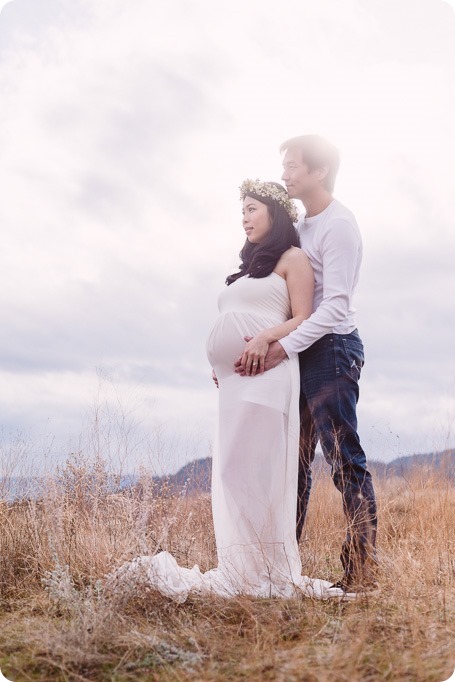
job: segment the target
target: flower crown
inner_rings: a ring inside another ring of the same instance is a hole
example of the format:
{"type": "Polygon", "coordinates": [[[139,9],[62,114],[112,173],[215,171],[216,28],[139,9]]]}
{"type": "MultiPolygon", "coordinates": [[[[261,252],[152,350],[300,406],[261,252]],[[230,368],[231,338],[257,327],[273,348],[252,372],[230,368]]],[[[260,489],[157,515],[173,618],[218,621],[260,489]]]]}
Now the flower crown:
{"type": "Polygon", "coordinates": [[[270,182],[262,182],[258,179],[254,180],[246,179],[240,187],[240,197],[242,202],[247,194],[255,194],[262,197],[267,197],[279,203],[286,211],[293,222],[296,222],[298,217],[298,210],[284,189],[283,190],[279,189],[276,185],[270,182]]]}

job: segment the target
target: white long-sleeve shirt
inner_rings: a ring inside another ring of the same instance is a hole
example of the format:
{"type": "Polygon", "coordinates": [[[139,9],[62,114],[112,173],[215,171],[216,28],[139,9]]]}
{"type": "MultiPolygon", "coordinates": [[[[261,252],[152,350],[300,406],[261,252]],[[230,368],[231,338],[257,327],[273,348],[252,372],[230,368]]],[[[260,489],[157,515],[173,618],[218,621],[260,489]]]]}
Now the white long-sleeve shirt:
{"type": "Polygon", "coordinates": [[[346,334],[352,332],[356,327],[353,297],[358,280],[362,254],[362,241],[359,229],[353,213],[338,201],[334,199],[324,211],[310,218],[300,217],[297,226],[303,251],[307,254],[314,272],[315,284],[313,306],[313,312],[309,318],[301,323],[298,328],[279,341],[288,355],[303,351],[324,335],[329,333],[346,334]]]}

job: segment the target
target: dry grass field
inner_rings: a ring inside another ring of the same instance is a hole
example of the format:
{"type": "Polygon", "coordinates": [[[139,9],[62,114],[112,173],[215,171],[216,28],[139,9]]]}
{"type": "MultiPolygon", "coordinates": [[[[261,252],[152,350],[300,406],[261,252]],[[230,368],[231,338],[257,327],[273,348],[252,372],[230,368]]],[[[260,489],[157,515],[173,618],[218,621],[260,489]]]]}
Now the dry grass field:
{"type": "MultiPolygon", "coordinates": [[[[321,682],[396,680],[440,682],[449,678],[455,667],[455,635],[454,551],[455,487],[448,477],[416,471],[411,477],[376,480],[380,519],[379,544],[381,595],[352,602],[322,602],[303,597],[294,600],[238,598],[229,600],[194,596],[180,605],[149,591],[130,598],[104,591],[105,574],[132,557],[167,549],[185,566],[199,565],[203,571],[216,564],[209,496],[177,497],[155,494],[151,480],[144,474],[140,493],[111,493],[103,463],[73,459],[45,484],[39,499],[0,504],[0,670],[10,681],[174,681],[245,680],[321,682]]],[[[338,554],[344,530],[340,499],[327,474],[321,474],[315,483],[302,553],[305,574],[334,580],[340,576],[338,554]]]]}

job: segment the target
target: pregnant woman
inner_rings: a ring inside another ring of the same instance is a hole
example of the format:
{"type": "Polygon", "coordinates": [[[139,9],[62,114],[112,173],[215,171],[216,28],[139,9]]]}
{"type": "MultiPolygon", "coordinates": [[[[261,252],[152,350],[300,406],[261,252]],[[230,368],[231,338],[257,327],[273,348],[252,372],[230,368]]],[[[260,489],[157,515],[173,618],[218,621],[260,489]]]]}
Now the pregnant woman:
{"type": "Polygon", "coordinates": [[[312,313],[313,273],[307,257],[298,247],[299,242],[293,223],[296,218],[296,209],[283,187],[274,183],[245,181],[240,188],[243,205],[243,225],[247,238],[240,255],[242,260],[240,271],[227,279],[228,286],[221,294],[218,302],[220,315],[207,342],[208,357],[217,378],[219,389],[219,412],[218,447],[213,456],[212,503],[219,567],[231,582],[236,582],[243,591],[261,596],[290,595],[300,580],[301,566],[295,534],[295,520],[297,489],[299,423],[298,407],[299,373],[297,356],[286,360],[267,372],[261,372],[269,343],[287,335],[312,313]],[[244,353],[249,376],[243,377],[235,372],[235,363],[244,353]],[[245,347],[245,336],[254,338],[245,347]]]}
{"type": "Polygon", "coordinates": [[[342,590],[330,589],[332,583],[303,576],[295,529],[296,517],[299,434],[299,369],[297,356],[286,359],[273,369],[263,372],[264,360],[269,344],[287,335],[312,313],[313,273],[307,257],[299,247],[298,237],[293,224],[297,217],[296,209],[283,187],[277,183],[246,180],[240,188],[243,205],[243,227],[246,233],[246,241],[242,250],[240,271],[226,278],[227,287],[219,297],[219,316],[207,341],[207,352],[219,390],[219,409],[218,432],[213,457],[212,488],[212,507],[218,558],[218,567],[202,574],[197,566],[191,569],[181,567],[167,551],[152,557],[140,557],[118,569],[112,578],[145,583],[177,601],[184,601],[190,591],[202,593],[213,592],[227,597],[242,594],[260,597],[291,597],[300,593],[321,598],[343,596],[342,590]],[[235,363],[240,357],[245,361],[247,377],[235,373],[235,363]]]}

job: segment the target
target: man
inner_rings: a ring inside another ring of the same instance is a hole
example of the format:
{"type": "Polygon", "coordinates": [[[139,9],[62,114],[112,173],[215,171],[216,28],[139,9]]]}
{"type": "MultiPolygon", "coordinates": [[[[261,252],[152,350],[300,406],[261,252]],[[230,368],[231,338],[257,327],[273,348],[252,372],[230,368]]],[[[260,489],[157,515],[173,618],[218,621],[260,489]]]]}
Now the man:
{"type": "Polygon", "coordinates": [[[344,512],[348,522],[348,532],[340,554],[345,576],[335,585],[347,592],[369,589],[374,583],[376,526],[377,522],[375,496],[371,477],[357,431],[356,407],[359,394],[358,382],[364,361],[363,345],[356,328],[354,316],[353,297],[358,278],[362,254],[362,241],[354,215],[332,196],[339,164],[339,151],[329,142],[318,135],[306,135],[286,140],[279,150],[284,153],[282,178],[291,198],[301,200],[306,210],[297,223],[302,248],[308,256],[314,271],[315,289],[312,315],[288,336],[270,345],[264,368],[271,369],[288,356],[299,352],[301,383],[301,435],[297,519],[297,537],[299,541],[303,529],[311,487],[311,468],[318,439],[331,470],[334,483],[342,495],[344,512]]]}

